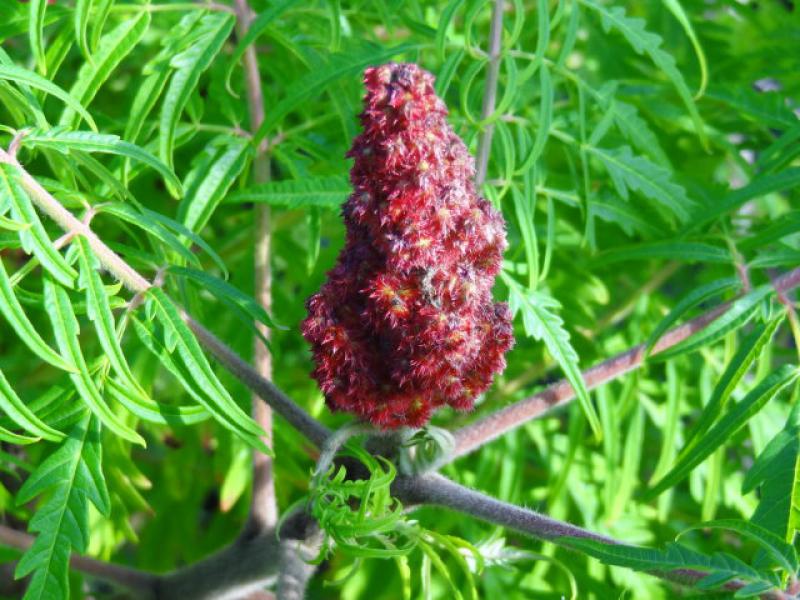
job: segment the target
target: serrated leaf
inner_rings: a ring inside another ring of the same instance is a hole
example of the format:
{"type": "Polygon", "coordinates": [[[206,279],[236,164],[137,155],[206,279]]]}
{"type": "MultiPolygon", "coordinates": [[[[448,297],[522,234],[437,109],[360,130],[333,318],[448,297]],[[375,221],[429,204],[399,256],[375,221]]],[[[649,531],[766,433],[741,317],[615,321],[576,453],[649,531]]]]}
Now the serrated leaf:
{"type": "MultiPolygon", "coordinates": [[[[563,327],[563,320],[551,309],[560,308],[559,302],[544,293],[525,290],[507,274],[501,271],[501,276],[510,289],[509,306],[513,316],[521,312],[526,333],[533,338],[544,342],[550,353],[559,365],[575,391],[579,402],[597,438],[602,438],[603,433],[599,418],[592,403],[579,367],[579,357],[570,343],[569,334],[563,327]]],[[[613,436],[614,432],[605,432],[613,436]]]]}
{"type": "Polygon", "coordinates": [[[192,252],[166,227],[143,212],[126,203],[105,203],[97,207],[98,213],[107,213],[139,228],[153,236],[188,262],[200,266],[199,258],[192,252]]]}
{"type": "Polygon", "coordinates": [[[111,154],[133,159],[147,165],[162,175],[166,183],[174,188],[178,194],[182,193],[182,187],[180,181],[172,170],[157,158],[139,146],[122,140],[116,135],[79,131],[66,131],[60,128],[44,131],[35,129],[23,138],[23,144],[29,146],[51,148],[65,154],[70,150],[77,150],[85,152],[111,154]]]}
{"type": "Polygon", "coordinates": [[[755,178],[747,185],[731,192],[721,200],[717,200],[696,211],[692,218],[690,224],[687,228],[687,232],[693,230],[728,213],[737,209],[750,200],[774,193],[792,189],[800,186],[800,167],[794,167],[778,173],[762,175],[755,178]]]}
{"type": "Polygon", "coordinates": [[[677,67],[674,58],[660,47],[663,41],[661,37],[646,30],[645,23],[643,19],[628,16],[624,8],[620,6],[608,6],[594,0],[580,0],[581,4],[595,11],[600,15],[603,27],[606,32],[614,28],[622,34],[637,53],[648,55],[656,66],[665,73],[672,83],[687,109],[694,123],[696,133],[706,147],[707,139],[704,125],[691,94],[681,72],[677,67]]]}
{"type": "Polygon", "coordinates": [[[271,328],[275,328],[276,324],[270,316],[256,300],[232,285],[218,278],[201,271],[177,266],[172,266],[167,269],[170,273],[193,280],[213,295],[221,299],[225,299],[242,308],[251,319],[258,321],[271,328]]]}
{"type": "MultiPolygon", "coordinates": [[[[716,584],[721,585],[733,578],[749,581],[764,582],[772,586],[779,585],[778,581],[772,581],[769,574],[759,572],[732,555],[719,553],[712,556],[705,555],[675,543],[668,543],[664,549],[653,549],[622,544],[614,545],[586,538],[563,537],[557,540],[571,548],[585,553],[599,560],[604,564],[627,567],[639,571],[651,571],[661,573],[672,570],[684,569],[699,570],[716,576],[716,584]]],[[[706,583],[706,590],[711,587],[706,583]]]]}
{"type": "MultiPolygon", "coordinates": [[[[78,72],[75,82],[69,92],[80,103],[84,106],[88,106],[92,101],[102,85],[106,82],[120,63],[133,49],[139,42],[146,32],[150,22],[150,14],[146,11],[142,11],[135,15],[122,21],[119,25],[100,40],[97,50],[93,55],[93,62],[85,62],[78,72]]],[[[58,124],[73,129],[77,126],[74,111],[68,106],[63,112],[58,124]]]]}
{"type": "Polygon", "coordinates": [[[68,107],[84,119],[92,130],[97,131],[97,127],[92,117],[81,104],[77,99],[52,82],[31,71],[12,64],[0,64],[0,79],[9,81],[26,86],[41,90],[52,96],[59,99],[68,107]]]}
{"type": "Polygon", "coordinates": [[[740,287],[740,280],[734,276],[715,280],[694,289],[680,300],[670,312],[658,324],[646,342],[646,353],[649,354],[663,335],[669,328],[689,311],[711,298],[740,287]]]}
{"type": "Polygon", "coordinates": [[[15,577],[22,577],[33,573],[24,600],[69,599],[69,587],[67,579],[71,548],[82,554],[88,546],[88,502],[92,503],[102,514],[109,515],[110,501],[101,467],[100,427],[96,420],[85,418],[73,428],[60,447],[41,463],[25,482],[17,496],[17,503],[21,505],[46,492],[46,499],[38,508],[29,525],[29,531],[39,533],[33,544],[23,556],[16,568],[15,577]]]}
{"type": "Polygon", "coordinates": [[[794,381],[800,373],[796,367],[791,365],[783,365],[759,382],[742,400],[737,403],[711,428],[705,434],[683,458],[677,460],[670,472],[643,494],[645,500],[651,499],[683,480],[692,470],[741,429],[753,415],[760,411],[763,406],[779,392],[794,381]]]}
{"type": "Polygon", "coordinates": [[[221,148],[215,155],[210,163],[204,166],[203,173],[198,173],[187,187],[186,194],[182,200],[179,209],[179,218],[188,229],[198,232],[202,230],[208,222],[216,209],[246,165],[251,145],[246,140],[238,139],[232,139],[227,142],[226,147],[221,148]]]}
{"type": "Polygon", "coordinates": [[[687,195],[685,189],[672,180],[672,173],[664,167],[656,164],[643,157],[634,155],[628,146],[610,149],[588,146],[587,151],[597,157],[605,166],[618,193],[625,199],[629,199],[629,189],[637,191],[649,199],[654,201],[684,222],[688,219],[694,204],[687,195]]]}
{"type": "Polygon", "coordinates": [[[766,344],[771,340],[778,326],[782,323],[784,314],[781,314],[767,323],[760,324],[743,340],[736,353],[721,376],[702,412],[698,420],[687,436],[683,449],[679,455],[677,460],[684,458],[711,426],[715,419],[722,415],[728,400],[752,364],[758,357],[766,344]]]}
{"type": "Polygon", "coordinates": [[[203,15],[197,27],[196,36],[193,45],[171,58],[170,66],[175,69],[170,81],[162,104],[159,135],[159,155],[167,165],[172,166],[176,130],[178,122],[193,92],[197,86],[201,75],[209,67],[231,33],[235,20],[231,14],[221,13],[203,15]]]}
{"type": "Polygon", "coordinates": [[[19,397],[12,388],[1,369],[0,372],[0,407],[6,416],[23,429],[35,436],[52,441],[59,441],[64,438],[64,434],[43,422],[19,397]]]}
{"type": "Polygon", "coordinates": [[[708,325],[682,342],[656,355],[658,360],[667,360],[682,354],[695,351],[704,346],[714,343],[728,333],[745,325],[755,314],[760,303],[774,291],[770,284],[764,284],[733,301],[727,310],[708,325]]]}
{"type": "Polygon", "coordinates": [[[42,338],[25,314],[21,305],[15,294],[1,258],[0,260],[0,311],[23,343],[37,356],[46,362],[62,370],[69,371],[76,371],[76,367],[68,362],[51,348],[42,338]]]}
{"type": "Polygon", "coordinates": [[[751,522],[773,532],[787,542],[792,542],[795,538],[795,533],[800,527],[800,405],[795,404],[782,430],[770,441],[756,458],[752,466],[746,474],[742,486],[742,493],[749,493],[760,485],[760,497],[758,505],[751,518],[751,522]]]}
{"type": "Polygon", "coordinates": [[[626,246],[606,251],[601,253],[596,260],[598,264],[606,264],[629,260],[656,259],[681,260],[708,263],[730,264],[732,260],[730,253],[727,249],[699,242],[674,242],[670,241],[626,246]]]}
{"type": "Polygon", "coordinates": [[[60,350],[77,368],[79,372],[70,374],[70,378],[81,398],[89,408],[109,430],[129,441],[145,446],[145,441],[141,436],[123,422],[105,403],[88,369],[78,340],[79,326],[68,293],[63,288],[47,278],[44,283],[45,308],[53,325],[58,346],[60,350]]]}
{"type": "Polygon", "coordinates": [[[176,347],[184,365],[196,383],[208,397],[212,405],[206,407],[218,421],[250,444],[261,445],[258,439],[264,432],[235,402],[214,373],[193,334],[181,317],[177,308],[161,289],[152,288],[147,291],[148,301],[153,305],[157,318],[164,327],[167,338],[167,347],[176,347]]]}
{"type": "Polygon", "coordinates": [[[338,208],[353,190],[346,177],[333,176],[280,181],[274,181],[249,187],[231,194],[227,197],[226,202],[235,203],[255,202],[291,208],[309,207],[328,208],[338,208]]]}
{"type": "Polygon", "coordinates": [[[13,165],[0,163],[0,196],[4,196],[10,203],[14,219],[29,226],[19,232],[19,238],[25,251],[34,255],[48,272],[61,283],[68,287],[72,287],[77,274],[53,245],[46,232],[26,192],[19,181],[19,172],[13,165]]]}
{"type": "Polygon", "coordinates": [[[107,388],[109,393],[132,413],[146,421],[162,425],[192,425],[205,421],[211,416],[207,410],[201,406],[176,406],[155,401],[146,395],[139,394],[136,389],[118,382],[114,379],[107,379],[107,388]]]}
{"type": "Polygon", "coordinates": [[[99,263],[95,257],[87,239],[83,236],[77,236],[75,240],[80,268],[80,277],[79,284],[86,292],[87,315],[93,323],[101,346],[112,368],[120,379],[133,393],[137,393],[146,398],[146,394],[139,385],[128,364],[118,338],[114,319],[106,290],[98,272],[99,263]]]}
{"type": "Polygon", "coordinates": [[[720,519],[695,525],[684,530],[681,535],[688,531],[702,529],[722,529],[735,532],[746,538],[755,542],[773,559],[774,563],[782,568],[786,573],[794,573],[800,568],[795,548],[769,530],[753,523],[738,519],[720,519]]]}
{"type": "Polygon", "coordinates": [[[265,119],[255,134],[253,140],[254,145],[260,144],[267,134],[288,114],[307,100],[322,92],[331,83],[345,76],[357,73],[369,65],[380,64],[397,55],[416,49],[418,46],[411,44],[402,44],[391,48],[370,44],[361,45],[352,53],[336,53],[331,56],[327,63],[296,81],[287,88],[280,101],[271,107],[267,114],[265,119]]]}

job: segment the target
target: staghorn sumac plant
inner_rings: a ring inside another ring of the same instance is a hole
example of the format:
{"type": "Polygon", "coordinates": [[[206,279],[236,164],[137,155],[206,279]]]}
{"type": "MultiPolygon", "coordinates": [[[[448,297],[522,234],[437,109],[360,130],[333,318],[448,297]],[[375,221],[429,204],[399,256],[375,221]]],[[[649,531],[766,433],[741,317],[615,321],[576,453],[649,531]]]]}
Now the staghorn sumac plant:
{"type": "Polygon", "coordinates": [[[232,600],[276,597],[280,600],[546,599],[550,598],[668,600],[684,592],[788,600],[800,598],[800,567],[795,542],[800,526],[800,387],[798,381],[800,254],[800,82],[797,1],[495,0],[0,0],[0,599],[232,600]]]}

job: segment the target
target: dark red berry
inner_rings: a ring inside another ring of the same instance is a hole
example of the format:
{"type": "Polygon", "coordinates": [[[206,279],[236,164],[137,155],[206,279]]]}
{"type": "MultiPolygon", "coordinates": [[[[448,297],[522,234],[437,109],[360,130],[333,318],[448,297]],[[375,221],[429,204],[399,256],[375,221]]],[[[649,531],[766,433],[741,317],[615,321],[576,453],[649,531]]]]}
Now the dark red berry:
{"type": "Polygon", "coordinates": [[[475,165],[465,146],[446,121],[447,109],[433,90],[434,77],[414,64],[390,64],[367,69],[365,107],[360,117],[363,129],[348,155],[355,159],[350,178],[355,190],[341,210],[347,230],[345,246],[321,290],[307,300],[308,317],[302,324],[303,336],[311,343],[316,367],[313,372],[331,409],[348,411],[382,428],[425,425],[436,408],[448,405],[460,410],[471,410],[475,397],[488,388],[494,375],[505,368],[504,354],[513,344],[510,312],[505,303],[494,303],[490,293],[506,246],[504,219],[485,199],[478,196],[473,183],[475,165]]]}

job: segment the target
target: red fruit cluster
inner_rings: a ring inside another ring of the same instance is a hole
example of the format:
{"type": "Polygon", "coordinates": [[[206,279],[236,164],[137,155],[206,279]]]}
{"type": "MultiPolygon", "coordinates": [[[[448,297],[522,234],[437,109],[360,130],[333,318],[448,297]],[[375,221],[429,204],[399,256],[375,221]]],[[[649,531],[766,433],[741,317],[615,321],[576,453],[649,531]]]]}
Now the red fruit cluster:
{"type": "Polygon", "coordinates": [[[504,353],[513,345],[510,311],[504,303],[493,303],[491,291],[506,244],[503,217],[484,199],[477,195],[473,183],[474,163],[465,146],[446,121],[447,107],[434,93],[432,76],[414,64],[390,64],[367,69],[365,108],[360,117],[363,129],[348,155],[356,160],[350,176],[355,190],[344,205],[343,216],[347,229],[346,244],[322,289],[307,300],[308,317],[302,324],[303,336],[311,343],[316,366],[313,372],[331,409],[347,411],[383,428],[424,426],[435,409],[447,404],[459,410],[471,410],[475,397],[490,385],[493,375],[505,369],[504,353]]]}

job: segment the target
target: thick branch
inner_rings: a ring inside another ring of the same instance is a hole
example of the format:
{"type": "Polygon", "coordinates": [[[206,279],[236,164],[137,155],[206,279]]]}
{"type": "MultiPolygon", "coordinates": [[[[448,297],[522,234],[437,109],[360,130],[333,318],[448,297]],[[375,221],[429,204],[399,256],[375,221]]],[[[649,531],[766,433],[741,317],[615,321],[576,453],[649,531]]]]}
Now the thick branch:
{"type": "MultiPolygon", "coordinates": [[[[492,18],[490,28],[489,59],[488,68],[483,97],[481,115],[481,120],[484,121],[490,117],[495,110],[502,42],[504,0],[494,0],[492,18]]],[[[476,162],[476,183],[479,188],[485,180],[487,173],[489,156],[493,137],[494,125],[490,123],[484,125],[484,129],[480,138],[476,162]]]]}
{"type": "MultiPolygon", "coordinates": [[[[282,416],[296,429],[317,445],[321,445],[331,432],[312,417],[269,381],[259,374],[230,348],[186,313],[182,311],[182,317],[194,332],[200,342],[220,363],[282,416]]],[[[0,148],[0,163],[11,164],[20,171],[22,184],[38,208],[52,219],[67,233],[85,236],[94,253],[104,268],[113,275],[130,290],[138,294],[145,293],[152,284],[131,267],[92,232],[88,226],[77,219],[67,210],[46,190],[8,153],[0,148]]]]}
{"type": "MultiPolygon", "coordinates": [[[[536,538],[553,542],[566,548],[570,547],[568,538],[583,538],[614,545],[625,545],[625,543],[590,531],[568,523],[556,520],[531,510],[506,503],[475,490],[466,487],[437,474],[429,474],[420,476],[395,479],[392,492],[404,501],[438,506],[457,511],[490,523],[499,525],[536,538]]],[[[683,585],[692,585],[709,574],[692,568],[670,571],[649,572],[654,576],[683,585]]],[[[761,595],[762,599],[777,600],[788,600],[794,597],[776,590],[761,595]]],[[[745,586],[744,582],[735,580],[725,584],[725,589],[735,591],[745,586]]]]}
{"type": "MultiPolygon", "coordinates": [[[[452,455],[447,458],[451,461],[470,453],[491,441],[556,407],[563,405],[576,397],[573,388],[566,380],[561,380],[540,392],[497,411],[455,432],[456,447],[452,455]]],[[[642,344],[592,367],[583,373],[584,380],[588,389],[592,389],[619,377],[642,366],[645,358],[646,344],[642,344]]],[[[730,308],[731,303],[727,302],[667,332],[656,345],[651,354],[658,354],[676,345],[707,326],[730,308]]],[[[774,280],[774,287],[778,293],[784,293],[800,286],[800,268],[797,268],[774,280]]]]}
{"type": "MultiPolygon", "coordinates": [[[[155,575],[119,565],[104,562],[87,557],[73,555],[70,560],[70,564],[73,569],[116,585],[127,590],[131,595],[139,600],[156,600],[153,591],[157,579],[155,575]]],[[[14,530],[4,525],[0,525],[0,544],[24,551],[28,549],[33,543],[35,538],[25,533],[14,530]]]]}
{"type": "MultiPolygon", "coordinates": [[[[275,496],[272,459],[264,453],[253,450],[253,487],[250,511],[246,530],[266,530],[276,525],[278,512],[275,496]]],[[[271,242],[271,217],[269,204],[255,204],[254,278],[256,299],[266,311],[270,311],[272,302],[270,250],[271,242]]],[[[251,132],[257,131],[265,119],[263,93],[255,48],[252,44],[246,50],[244,56],[245,81],[251,132]]],[[[262,440],[268,447],[272,448],[272,419],[271,408],[254,394],[252,405],[254,418],[266,433],[262,440]]],[[[259,336],[254,336],[254,369],[265,379],[272,380],[272,366],[271,355],[259,336]]],[[[266,151],[267,145],[266,140],[257,147],[253,165],[253,179],[256,184],[264,183],[270,179],[270,162],[266,151]]],[[[246,34],[251,24],[253,16],[247,0],[235,0],[234,4],[237,15],[237,30],[240,40],[246,34]]],[[[265,338],[269,337],[269,329],[261,323],[256,323],[256,327],[265,338]]]]}

